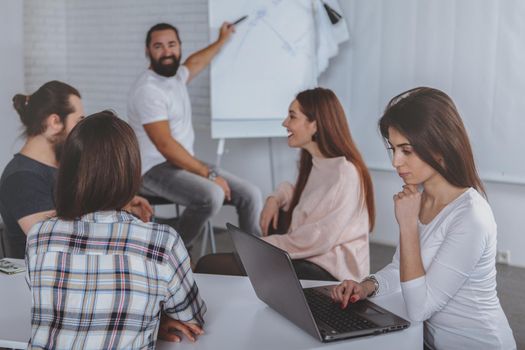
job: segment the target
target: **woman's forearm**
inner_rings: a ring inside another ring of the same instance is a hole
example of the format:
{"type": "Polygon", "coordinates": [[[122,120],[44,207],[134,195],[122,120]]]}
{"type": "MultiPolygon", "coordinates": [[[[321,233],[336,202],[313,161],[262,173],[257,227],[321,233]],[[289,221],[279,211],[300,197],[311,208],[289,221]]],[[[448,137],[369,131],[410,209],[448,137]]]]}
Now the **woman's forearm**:
{"type": "Polygon", "coordinates": [[[401,282],[406,282],[425,275],[425,271],[422,262],[420,246],[417,224],[406,227],[400,227],[400,278],[401,282]]]}

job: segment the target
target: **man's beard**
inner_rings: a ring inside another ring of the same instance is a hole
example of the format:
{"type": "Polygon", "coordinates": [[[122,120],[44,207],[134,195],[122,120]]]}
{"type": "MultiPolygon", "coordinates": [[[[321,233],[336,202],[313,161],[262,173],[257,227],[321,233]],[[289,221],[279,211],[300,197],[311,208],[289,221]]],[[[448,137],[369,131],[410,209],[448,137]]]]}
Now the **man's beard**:
{"type": "Polygon", "coordinates": [[[60,159],[63,152],[63,151],[67,136],[67,134],[65,130],[61,132],[53,138],[52,143],[53,150],[56,158],[57,163],[60,163],[60,159]]]}
{"type": "Polygon", "coordinates": [[[152,70],[158,74],[165,77],[173,77],[176,73],[179,67],[180,63],[180,57],[178,58],[174,55],[162,57],[157,61],[156,61],[150,57],[150,62],[152,70]],[[171,63],[161,63],[167,60],[172,59],[171,63]]]}

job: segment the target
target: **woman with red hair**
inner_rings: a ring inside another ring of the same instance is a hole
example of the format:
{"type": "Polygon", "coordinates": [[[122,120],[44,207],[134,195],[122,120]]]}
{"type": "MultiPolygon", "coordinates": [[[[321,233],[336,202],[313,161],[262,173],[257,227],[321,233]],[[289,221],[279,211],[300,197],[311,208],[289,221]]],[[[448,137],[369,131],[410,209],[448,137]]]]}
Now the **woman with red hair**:
{"type": "Polygon", "coordinates": [[[261,215],[260,224],[264,240],[288,252],[292,259],[299,278],[343,280],[349,278],[362,279],[369,274],[369,233],[373,228],[375,218],[372,182],[366,166],[352,138],[343,108],[336,95],[329,89],[317,88],[300,92],[290,106],[288,115],[282,125],[288,130],[288,146],[300,149],[299,173],[295,185],[286,182],[281,184],[275,192],[268,197],[261,215]],[[280,213],[284,210],[285,217],[284,234],[268,235],[270,227],[277,229],[280,213]]]}

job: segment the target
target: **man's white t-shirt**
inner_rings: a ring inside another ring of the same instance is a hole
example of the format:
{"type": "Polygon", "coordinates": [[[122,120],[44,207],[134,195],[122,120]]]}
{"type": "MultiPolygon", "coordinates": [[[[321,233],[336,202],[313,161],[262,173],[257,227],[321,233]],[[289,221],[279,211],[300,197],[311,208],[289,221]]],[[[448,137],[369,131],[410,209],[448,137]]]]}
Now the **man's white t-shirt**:
{"type": "Polygon", "coordinates": [[[141,155],[143,174],[155,166],[166,161],[165,157],[159,152],[148,136],[143,125],[164,120],[168,121],[172,137],[184,147],[193,156],[194,131],[192,124],[192,115],[191,106],[186,84],[189,77],[189,69],[185,66],[180,66],[175,77],[164,77],[148,69],[139,76],[131,87],[128,97],[127,110],[129,123],[135,132],[138,139],[141,155]]]}

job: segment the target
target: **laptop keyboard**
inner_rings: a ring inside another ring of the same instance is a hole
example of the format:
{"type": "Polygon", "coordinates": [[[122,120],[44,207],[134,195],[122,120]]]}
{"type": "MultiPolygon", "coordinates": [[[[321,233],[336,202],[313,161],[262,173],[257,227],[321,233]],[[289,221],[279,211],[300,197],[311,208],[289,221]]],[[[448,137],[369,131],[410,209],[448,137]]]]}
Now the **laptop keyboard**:
{"type": "Polygon", "coordinates": [[[368,320],[356,313],[348,309],[341,309],[340,304],[338,303],[334,303],[331,298],[320,292],[314,289],[305,289],[304,292],[314,318],[322,321],[340,333],[359,330],[369,329],[378,327],[376,324],[368,320]]]}

